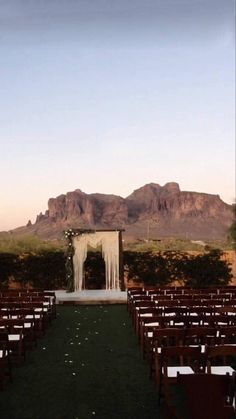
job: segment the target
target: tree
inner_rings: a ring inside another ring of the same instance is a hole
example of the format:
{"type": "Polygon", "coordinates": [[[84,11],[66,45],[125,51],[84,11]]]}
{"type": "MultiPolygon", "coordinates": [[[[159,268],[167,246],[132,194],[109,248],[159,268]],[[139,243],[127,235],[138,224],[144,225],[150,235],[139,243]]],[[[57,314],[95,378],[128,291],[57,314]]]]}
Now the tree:
{"type": "Polygon", "coordinates": [[[8,286],[9,277],[14,276],[18,270],[19,268],[19,260],[17,255],[10,253],[0,253],[0,284],[4,286],[8,286]]]}
{"type": "Polygon", "coordinates": [[[129,251],[124,253],[124,261],[125,269],[128,275],[128,280],[132,279],[137,282],[141,282],[146,285],[157,286],[161,286],[169,284],[171,281],[171,279],[166,261],[166,260],[159,251],[157,254],[150,252],[135,252],[129,251]]]}
{"type": "Polygon", "coordinates": [[[233,210],[233,215],[234,219],[232,224],[229,229],[230,236],[232,240],[233,247],[236,251],[236,204],[233,204],[232,208],[233,210]]]}
{"type": "Polygon", "coordinates": [[[196,287],[216,286],[227,285],[232,277],[231,270],[229,263],[222,259],[223,253],[220,249],[214,249],[204,254],[200,254],[194,257],[190,257],[185,260],[185,264],[183,265],[184,273],[183,271],[184,281],[185,285],[196,287]]]}
{"type": "Polygon", "coordinates": [[[38,288],[47,289],[56,289],[65,286],[66,277],[65,266],[65,257],[64,252],[56,252],[50,251],[37,254],[28,254],[20,257],[20,263],[19,270],[15,274],[15,279],[21,283],[23,287],[29,284],[34,287],[38,288]]]}

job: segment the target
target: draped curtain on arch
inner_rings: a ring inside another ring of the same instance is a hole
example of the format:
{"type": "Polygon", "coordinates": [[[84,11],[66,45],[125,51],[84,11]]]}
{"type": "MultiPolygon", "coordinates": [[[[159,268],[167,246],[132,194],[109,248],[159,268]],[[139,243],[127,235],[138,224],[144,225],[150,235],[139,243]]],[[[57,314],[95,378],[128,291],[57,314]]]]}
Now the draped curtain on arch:
{"type": "Polygon", "coordinates": [[[74,291],[80,291],[84,288],[83,277],[84,263],[87,257],[88,247],[89,246],[96,248],[101,245],[102,249],[102,255],[105,262],[106,290],[120,290],[119,283],[119,231],[104,231],[100,232],[88,233],[83,233],[73,238],[74,254],[73,258],[74,274],[74,291]]]}

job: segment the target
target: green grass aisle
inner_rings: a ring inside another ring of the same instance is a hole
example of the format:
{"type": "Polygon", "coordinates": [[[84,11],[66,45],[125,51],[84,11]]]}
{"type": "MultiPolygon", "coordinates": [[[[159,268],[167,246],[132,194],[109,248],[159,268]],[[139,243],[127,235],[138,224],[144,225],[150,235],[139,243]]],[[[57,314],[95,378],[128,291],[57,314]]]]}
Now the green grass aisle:
{"type": "Polygon", "coordinates": [[[21,367],[13,370],[13,383],[8,385],[5,391],[0,393],[0,418],[5,419],[83,419],[91,418],[104,419],[162,419],[158,414],[156,389],[148,377],[148,368],[143,360],[127,314],[125,306],[114,305],[112,306],[80,306],[58,307],[58,316],[44,338],[38,341],[38,349],[27,353],[25,364],[21,367]]]}

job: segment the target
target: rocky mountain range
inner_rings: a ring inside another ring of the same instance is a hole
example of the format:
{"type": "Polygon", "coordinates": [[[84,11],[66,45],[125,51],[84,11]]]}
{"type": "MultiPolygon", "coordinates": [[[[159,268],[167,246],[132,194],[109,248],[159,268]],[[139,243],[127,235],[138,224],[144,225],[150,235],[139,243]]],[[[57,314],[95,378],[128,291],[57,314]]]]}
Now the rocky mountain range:
{"type": "Polygon", "coordinates": [[[40,213],[33,224],[29,221],[28,225],[14,230],[20,233],[32,233],[47,239],[62,237],[63,231],[69,228],[89,228],[96,229],[124,228],[126,239],[157,239],[165,237],[174,237],[192,239],[221,239],[226,237],[233,218],[232,207],[221,200],[219,195],[185,191],[181,191],[178,183],[170,182],[163,186],[153,183],[148,184],[136,190],[132,194],[125,198],[119,196],[97,193],[87,194],[78,189],[59,196],[55,198],[50,198],[48,202],[48,208],[44,214],[40,213]]]}

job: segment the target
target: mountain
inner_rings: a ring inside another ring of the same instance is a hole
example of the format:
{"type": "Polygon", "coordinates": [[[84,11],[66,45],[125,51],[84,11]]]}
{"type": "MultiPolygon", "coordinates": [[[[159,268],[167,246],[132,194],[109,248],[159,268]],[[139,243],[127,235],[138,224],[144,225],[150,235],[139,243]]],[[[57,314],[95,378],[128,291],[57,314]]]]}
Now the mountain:
{"type": "Polygon", "coordinates": [[[48,210],[43,214],[38,215],[34,224],[30,222],[24,227],[17,228],[14,232],[25,233],[32,233],[44,238],[55,238],[62,237],[63,230],[70,228],[95,228],[99,229],[120,228],[126,229],[124,235],[128,238],[152,238],[173,237],[193,239],[221,239],[226,237],[227,231],[233,220],[232,207],[222,201],[218,195],[185,191],[181,191],[178,183],[170,182],[163,186],[153,183],[148,184],[136,190],[132,194],[125,198],[119,196],[97,193],[87,194],[79,189],[59,196],[55,198],[50,198],[48,202],[48,210]]]}

